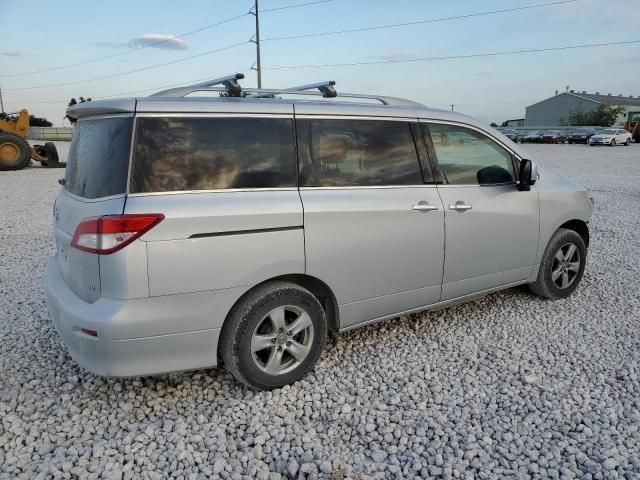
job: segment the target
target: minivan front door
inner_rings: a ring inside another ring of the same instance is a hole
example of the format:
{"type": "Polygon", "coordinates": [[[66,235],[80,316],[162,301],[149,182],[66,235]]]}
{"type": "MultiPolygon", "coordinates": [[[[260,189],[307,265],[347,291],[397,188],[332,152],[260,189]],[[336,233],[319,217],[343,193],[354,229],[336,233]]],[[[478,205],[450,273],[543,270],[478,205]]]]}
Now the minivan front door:
{"type": "Polygon", "coordinates": [[[445,228],[446,234],[445,259],[442,294],[443,301],[522,281],[530,276],[537,252],[539,232],[539,207],[538,192],[533,188],[529,191],[519,191],[516,187],[516,177],[512,155],[495,141],[476,129],[458,125],[438,123],[423,124],[425,135],[437,160],[443,183],[438,188],[445,210],[445,228]]]}
{"type": "Polygon", "coordinates": [[[296,113],[300,167],[300,192],[304,213],[306,272],[330,285],[340,308],[340,328],[346,328],[439,302],[442,276],[444,240],[444,212],[435,184],[428,185],[430,171],[426,168],[423,180],[410,119],[393,120],[303,117],[296,113]]]}

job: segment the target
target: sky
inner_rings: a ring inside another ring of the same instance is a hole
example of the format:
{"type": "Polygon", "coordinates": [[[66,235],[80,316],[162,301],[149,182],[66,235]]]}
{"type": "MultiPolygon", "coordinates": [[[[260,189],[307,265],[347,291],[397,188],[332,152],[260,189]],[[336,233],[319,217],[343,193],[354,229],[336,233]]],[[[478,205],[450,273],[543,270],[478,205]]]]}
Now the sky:
{"type": "MultiPolygon", "coordinates": [[[[263,88],[277,88],[335,79],[338,91],[400,96],[437,108],[454,109],[489,122],[524,117],[525,107],[568,87],[574,90],[640,96],[640,3],[636,0],[492,0],[481,1],[393,0],[259,0],[263,88]],[[526,53],[522,50],[551,49],[568,46],[636,41],[628,44],[526,53]],[[325,35],[316,34],[354,29],[364,30],[325,35]],[[408,23],[414,24],[384,28],[369,28],[408,23]],[[523,52],[504,55],[484,55],[501,52],[523,52]]],[[[234,72],[245,72],[244,86],[256,87],[255,44],[250,41],[255,32],[255,17],[249,14],[254,0],[140,0],[97,2],[70,0],[0,0],[0,83],[6,112],[24,108],[61,126],[70,97],[145,96],[169,86],[192,83],[234,72]]]]}

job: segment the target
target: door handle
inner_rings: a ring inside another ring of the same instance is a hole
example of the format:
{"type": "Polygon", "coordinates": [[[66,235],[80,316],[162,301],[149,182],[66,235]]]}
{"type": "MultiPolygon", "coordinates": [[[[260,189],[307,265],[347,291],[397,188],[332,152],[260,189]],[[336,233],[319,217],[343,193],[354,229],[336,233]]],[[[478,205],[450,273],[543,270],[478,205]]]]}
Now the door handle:
{"type": "Polygon", "coordinates": [[[424,201],[420,201],[419,203],[412,206],[412,210],[428,213],[428,212],[436,210],[439,210],[439,207],[430,204],[424,201]]]}
{"type": "Polygon", "coordinates": [[[450,210],[463,212],[472,209],[472,205],[468,205],[461,201],[459,201],[454,204],[450,204],[448,208],[450,209],[450,210]]]}

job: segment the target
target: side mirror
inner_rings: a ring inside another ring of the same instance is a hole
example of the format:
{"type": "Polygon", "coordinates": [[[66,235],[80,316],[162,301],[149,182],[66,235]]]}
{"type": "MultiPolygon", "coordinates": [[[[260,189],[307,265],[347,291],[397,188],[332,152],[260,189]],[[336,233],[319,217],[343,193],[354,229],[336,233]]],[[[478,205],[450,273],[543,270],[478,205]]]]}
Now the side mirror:
{"type": "Polygon", "coordinates": [[[538,168],[536,163],[528,159],[523,159],[521,162],[520,167],[518,189],[521,191],[529,191],[531,186],[535,184],[538,177],[538,168]]]}

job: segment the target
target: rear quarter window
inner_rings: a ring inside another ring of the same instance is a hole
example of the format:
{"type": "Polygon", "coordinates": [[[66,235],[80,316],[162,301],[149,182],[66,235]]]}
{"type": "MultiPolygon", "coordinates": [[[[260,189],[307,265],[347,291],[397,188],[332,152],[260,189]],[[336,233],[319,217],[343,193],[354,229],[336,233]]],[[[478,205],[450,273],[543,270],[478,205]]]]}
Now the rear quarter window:
{"type": "Polygon", "coordinates": [[[126,192],[133,118],[129,117],[113,117],[107,118],[80,120],[75,127],[67,161],[65,176],[65,189],[75,195],[85,198],[92,199],[122,194],[126,192]]]}
{"type": "Polygon", "coordinates": [[[137,123],[130,191],[134,193],[228,189],[296,187],[297,183],[296,165],[292,119],[274,118],[219,118],[139,117],[137,123]]]}

